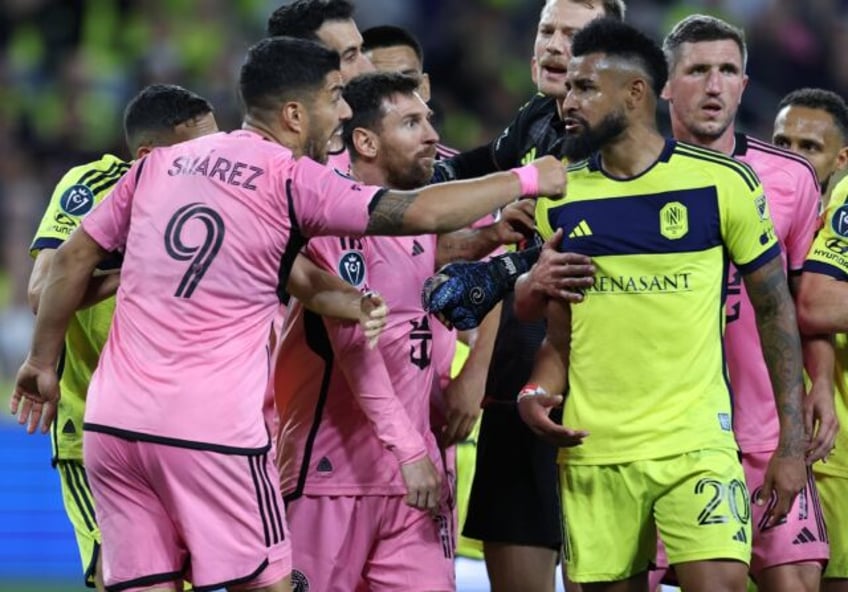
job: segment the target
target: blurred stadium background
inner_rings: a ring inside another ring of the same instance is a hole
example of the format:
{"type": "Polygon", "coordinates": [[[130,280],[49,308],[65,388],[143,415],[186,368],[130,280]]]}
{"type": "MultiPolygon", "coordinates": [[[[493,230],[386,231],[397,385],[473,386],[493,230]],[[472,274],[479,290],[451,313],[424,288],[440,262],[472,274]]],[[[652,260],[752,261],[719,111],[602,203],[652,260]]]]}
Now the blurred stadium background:
{"type": "MultiPolygon", "coordinates": [[[[128,159],[121,132],[121,115],[125,101],[150,82],[175,82],[198,92],[213,102],[221,129],[233,129],[240,122],[234,83],[245,49],[263,35],[266,18],[281,2],[257,0],[0,0],[0,221],[0,401],[6,410],[10,381],[28,346],[32,319],[26,303],[26,283],[32,265],[26,250],[53,187],[67,168],[110,152],[128,159]]],[[[355,0],[359,28],[394,23],[409,28],[422,40],[443,142],[459,149],[472,148],[495,137],[533,90],[529,74],[529,59],[542,0],[355,0]]],[[[821,86],[848,95],[848,0],[628,0],[628,20],[660,39],[677,19],[693,12],[711,12],[745,28],[748,37],[750,81],[740,113],[740,128],[768,140],[776,104],[787,91],[803,86],[821,86]]],[[[0,475],[0,591],[80,590],[77,552],[59,500],[57,478],[50,469],[47,437],[28,437],[3,412],[0,416],[0,475]]],[[[483,582],[462,589],[486,589],[483,582]]],[[[483,573],[474,566],[462,570],[478,574],[483,573]]]]}

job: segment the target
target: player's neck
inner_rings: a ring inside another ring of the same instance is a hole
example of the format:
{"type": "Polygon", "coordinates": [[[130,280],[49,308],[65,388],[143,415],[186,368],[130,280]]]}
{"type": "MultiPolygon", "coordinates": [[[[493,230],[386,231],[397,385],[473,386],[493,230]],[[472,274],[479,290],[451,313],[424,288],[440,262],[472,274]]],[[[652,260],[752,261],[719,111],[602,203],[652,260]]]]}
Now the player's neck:
{"type": "Polygon", "coordinates": [[[632,178],[642,173],[653,165],[661,154],[666,144],[665,138],[655,129],[650,127],[633,125],[624,132],[617,140],[606,145],[601,151],[601,164],[605,173],[618,178],[632,178]]]}
{"type": "Polygon", "coordinates": [[[735,148],[735,126],[731,124],[719,137],[711,137],[695,134],[681,125],[676,125],[672,123],[673,134],[675,139],[721,152],[728,155],[732,155],[735,148]]]}
{"type": "Polygon", "coordinates": [[[361,159],[352,160],[351,165],[351,173],[353,177],[364,184],[369,185],[384,187],[388,186],[387,178],[385,173],[376,163],[368,161],[361,159]]]}
{"type": "Polygon", "coordinates": [[[291,150],[296,159],[303,155],[303,150],[296,134],[280,129],[276,129],[248,115],[244,120],[242,124],[242,129],[254,132],[266,139],[281,145],[291,150]]]}

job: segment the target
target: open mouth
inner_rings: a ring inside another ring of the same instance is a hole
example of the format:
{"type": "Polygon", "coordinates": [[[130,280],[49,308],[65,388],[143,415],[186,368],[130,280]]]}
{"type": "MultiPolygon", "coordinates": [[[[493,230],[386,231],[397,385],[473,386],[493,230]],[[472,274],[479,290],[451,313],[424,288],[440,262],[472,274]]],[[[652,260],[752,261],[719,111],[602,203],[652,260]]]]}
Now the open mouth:
{"type": "Polygon", "coordinates": [[[574,133],[578,131],[583,127],[583,123],[578,119],[569,117],[563,118],[563,125],[564,129],[567,134],[574,133]]]}

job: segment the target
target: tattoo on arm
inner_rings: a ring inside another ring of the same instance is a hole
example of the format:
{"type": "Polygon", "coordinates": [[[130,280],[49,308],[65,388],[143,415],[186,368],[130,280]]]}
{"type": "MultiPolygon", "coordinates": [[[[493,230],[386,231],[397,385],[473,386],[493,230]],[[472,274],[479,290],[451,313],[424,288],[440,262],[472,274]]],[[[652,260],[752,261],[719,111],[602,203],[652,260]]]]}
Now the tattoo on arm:
{"type": "Polygon", "coordinates": [[[803,396],[802,359],[801,345],[793,303],[780,259],[776,258],[744,278],[748,295],[754,308],[764,357],[769,371],[781,426],[781,435],[778,451],[781,456],[803,454],[806,444],[802,407],[803,396]]]}
{"type": "Polygon", "coordinates": [[[382,195],[371,213],[368,225],[366,229],[366,234],[373,235],[396,235],[403,227],[404,215],[412,203],[418,196],[418,192],[400,192],[388,190],[382,195]]]}

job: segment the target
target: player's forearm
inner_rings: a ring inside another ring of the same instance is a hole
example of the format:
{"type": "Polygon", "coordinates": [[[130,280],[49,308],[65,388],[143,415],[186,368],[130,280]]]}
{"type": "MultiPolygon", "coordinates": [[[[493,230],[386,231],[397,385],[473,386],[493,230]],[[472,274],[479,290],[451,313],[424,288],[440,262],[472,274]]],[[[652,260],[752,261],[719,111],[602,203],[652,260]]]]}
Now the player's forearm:
{"type": "Polygon", "coordinates": [[[89,248],[77,248],[81,245],[72,237],[58,249],[54,257],[40,296],[30,356],[31,360],[40,365],[54,367],[58,361],[64,341],[64,337],[70,318],[82,303],[94,270],[101,257],[89,248]]]}
{"type": "Polygon", "coordinates": [[[437,242],[437,251],[436,264],[437,268],[455,261],[474,261],[483,258],[501,245],[498,234],[494,229],[494,224],[478,228],[463,229],[440,235],[437,242]]]}
{"type": "Polygon", "coordinates": [[[361,293],[355,288],[338,277],[320,268],[304,255],[297,255],[287,285],[287,291],[294,296],[308,309],[322,316],[349,321],[358,321],[360,316],[360,303],[361,293]]]}
{"type": "Polygon", "coordinates": [[[472,180],[432,185],[413,192],[387,191],[379,200],[371,215],[366,233],[383,235],[408,234],[447,233],[467,226],[487,214],[521,197],[522,191],[518,176],[509,172],[503,172],[472,180]]]}
{"type": "Polygon", "coordinates": [[[480,392],[481,398],[485,393],[486,383],[488,376],[488,372],[500,323],[501,309],[501,304],[497,304],[485,317],[477,329],[477,333],[467,359],[460,374],[464,380],[470,381],[470,387],[475,392],[480,392]]]}
{"type": "Polygon", "coordinates": [[[807,335],[830,334],[835,333],[848,332],[848,286],[848,282],[840,281],[822,274],[810,272],[805,272],[802,276],[797,301],[799,325],[802,332],[807,335]]]}
{"type": "Polygon", "coordinates": [[[529,382],[540,386],[551,394],[565,394],[567,383],[567,372],[570,354],[571,314],[569,304],[554,301],[550,301],[547,305],[547,325],[546,336],[535,357],[534,366],[529,382]]]}
{"type": "Polygon", "coordinates": [[[120,285],[120,273],[116,272],[92,277],[89,281],[84,295],[79,308],[82,309],[87,308],[105,300],[115,295],[120,285]]]}
{"type": "Polygon", "coordinates": [[[778,453],[784,456],[804,456],[807,444],[802,407],[804,393],[803,378],[803,359],[799,334],[794,307],[780,259],[776,258],[745,277],[745,286],[754,309],[763,353],[773,388],[780,425],[780,438],[778,453]]]}
{"type": "Polygon", "coordinates": [[[832,391],[834,386],[835,351],[831,336],[826,335],[818,336],[802,336],[802,345],[804,368],[812,384],[819,385],[832,391]]]}
{"type": "Polygon", "coordinates": [[[367,348],[364,336],[358,326],[343,325],[339,321],[325,320],[333,350],[352,393],[381,444],[393,454],[400,464],[416,460],[427,454],[426,445],[422,435],[416,430],[405,409],[397,397],[383,357],[378,348],[367,348]]]}
{"type": "Polygon", "coordinates": [[[514,311],[518,319],[525,322],[535,321],[543,318],[547,299],[543,291],[536,289],[536,284],[533,278],[533,268],[530,271],[521,275],[516,282],[514,288],[514,311]]]}

